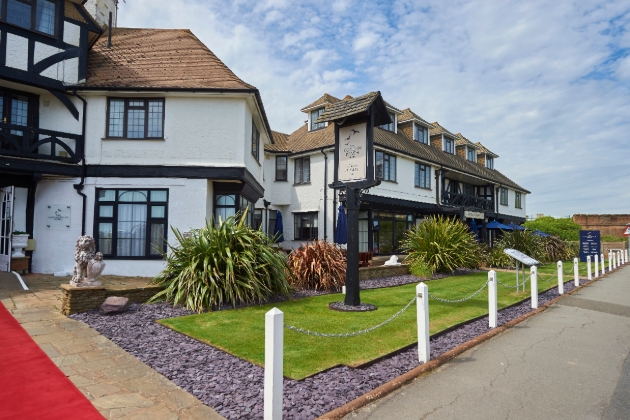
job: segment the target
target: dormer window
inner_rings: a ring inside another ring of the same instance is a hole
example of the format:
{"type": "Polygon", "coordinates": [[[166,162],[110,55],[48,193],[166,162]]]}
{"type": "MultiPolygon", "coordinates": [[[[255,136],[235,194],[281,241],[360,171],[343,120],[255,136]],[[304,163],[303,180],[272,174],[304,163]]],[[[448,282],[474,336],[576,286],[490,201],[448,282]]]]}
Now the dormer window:
{"type": "Polygon", "coordinates": [[[49,0],[6,0],[6,13],[4,20],[8,23],[49,35],[55,36],[56,2],[49,0]]]}
{"type": "Polygon", "coordinates": [[[396,117],[394,113],[390,112],[387,114],[389,114],[391,121],[391,123],[382,125],[378,127],[391,132],[395,132],[395,125],[396,117]]]}
{"type": "Polygon", "coordinates": [[[489,169],[494,169],[494,158],[490,156],[486,155],[486,161],[485,159],[486,165],[486,167],[489,169]]]}
{"type": "Polygon", "coordinates": [[[446,153],[455,154],[455,143],[453,139],[445,137],[443,137],[443,149],[446,153]]]}
{"type": "Polygon", "coordinates": [[[467,160],[471,161],[472,162],[476,162],[476,152],[474,148],[467,146],[467,160]]]}
{"type": "Polygon", "coordinates": [[[418,124],[414,124],[414,140],[424,144],[428,144],[428,129],[425,127],[418,124]]]}
{"type": "Polygon", "coordinates": [[[324,108],[320,108],[310,112],[310,124],[311,122],[310,131],[326,127],[325,126],[325,123],[316,123],[317,119],[323,114],[324,110],[324,108]]]}

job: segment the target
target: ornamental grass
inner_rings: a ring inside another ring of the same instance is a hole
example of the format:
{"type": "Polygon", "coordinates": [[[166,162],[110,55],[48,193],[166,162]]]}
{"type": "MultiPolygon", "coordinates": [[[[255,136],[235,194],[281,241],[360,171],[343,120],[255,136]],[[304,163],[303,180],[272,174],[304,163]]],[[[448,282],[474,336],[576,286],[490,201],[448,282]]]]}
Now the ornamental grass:
{"type": "Polygon", "coordinates": [[[151,284],[163,285],[167,287],[151,298],[150,302],[166,300],[176,305],[182,305],[193,311],[200,312],[225,305],[261,303],[274,296],[289,296],[290,287],[286,279],[287,274],[286,255],[274,246],[274,242],[262,231],[253,229],[245,223],[246,212],[241,215],[232,216],[217,224],[209,221],[204,228],[194,230],[188,235],[183,235],[177,228],[171,228],[178,242],[174,245],[169,244],[170,254],[164,256],[167,262],[166,268],[152,280],[151,284]]]}
{"type": "Polygon", "coordinates": [[[289,255],[288,262],[288,268],[290,273],[288,277],[291,286],[298,289],[308,289],[332,291],[339,290],[345,283],[346,263],[346,259],[340,248],[324,240],[317,240],[303,245],[289,255]]]}
{"type": "Polygon", "coordinates": [[[432,272],[452,272],[459,268],[477,268],[481,260],[481,251],[473,233],[469,230],[467,226],[458,219],[448,218],[438,215],[429,218],[413,228],[407,231],[401,245],[404,250],[408,255],[404,262],[413,266],[425,266],[432,272]]]}

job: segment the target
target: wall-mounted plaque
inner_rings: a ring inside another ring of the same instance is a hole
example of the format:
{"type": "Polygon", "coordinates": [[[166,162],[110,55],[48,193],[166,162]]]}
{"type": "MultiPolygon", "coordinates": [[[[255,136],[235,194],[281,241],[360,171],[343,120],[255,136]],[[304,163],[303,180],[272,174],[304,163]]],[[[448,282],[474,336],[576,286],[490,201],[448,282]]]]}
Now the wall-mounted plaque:
{"type": "Polygon", "coordinates": [[[63,204],[51,204],[47,206],[46,218],[45,222],[47,229],[62,230],[69,229],[71,226],[71,206],[63,204]]]}
{"type": "Polygon", "coordinates": [[[366,180],[367,156],[367,122],[339,128],[339,152],[338,181],[342,182],[366,180]]]}

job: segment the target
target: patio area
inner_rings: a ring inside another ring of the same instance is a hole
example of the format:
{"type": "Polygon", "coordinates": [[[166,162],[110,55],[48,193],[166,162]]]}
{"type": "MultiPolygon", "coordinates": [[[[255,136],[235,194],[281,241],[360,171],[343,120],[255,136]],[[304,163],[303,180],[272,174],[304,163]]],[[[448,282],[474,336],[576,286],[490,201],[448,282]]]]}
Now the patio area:
{"type": "MultiPolygon", "coordinates": [[[[69,282],[70,278],[47,275],[30,274],[21,276],[29,289],[24,291],[15,275],[0,272],[0,301],[10,312],[40,347],[72,382],[92,403],[105,418],[144,419],[149,418],[153,420],[172,419],[222,419],[223,417],[191,395],[87,325],[60,314],[62,297],[61,285],[69,282]]],[[[146,283],[147,279],[104,276],[102,281],[112,285],[128,286],[146,283]]]]}

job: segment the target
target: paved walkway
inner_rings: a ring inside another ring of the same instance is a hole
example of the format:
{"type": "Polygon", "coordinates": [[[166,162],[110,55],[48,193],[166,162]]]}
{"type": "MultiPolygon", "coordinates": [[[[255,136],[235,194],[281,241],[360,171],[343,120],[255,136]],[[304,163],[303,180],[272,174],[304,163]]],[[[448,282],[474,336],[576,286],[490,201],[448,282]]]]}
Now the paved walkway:
{"type": "Polygon", "coordinates": [[[626,266],[572,295],[563,299],[544,312],[531,318],[491,340],[468,351],[427,376],[419,379],[384,398],[346,417],[350,419],[598,419],[614,420],[630,418],[630,267],[626,266]]]}
{"type": "Polygon", "coordinates": [[[6,273],[0,273],[0,300],[47,354],[106,418],[166,420],[174,419],[223,419],[214,410],[204,405],[197,399],[85,324],[66,317],[60,313],[61,297],[60,284],[68,282],[69,278],[30,274],[21,276],[30,290],[24,291],[15,277],[6,273]]]}

